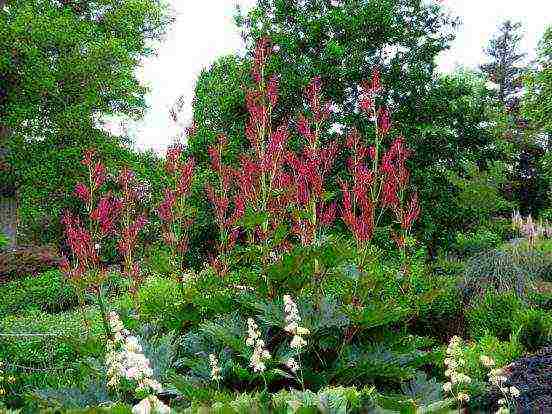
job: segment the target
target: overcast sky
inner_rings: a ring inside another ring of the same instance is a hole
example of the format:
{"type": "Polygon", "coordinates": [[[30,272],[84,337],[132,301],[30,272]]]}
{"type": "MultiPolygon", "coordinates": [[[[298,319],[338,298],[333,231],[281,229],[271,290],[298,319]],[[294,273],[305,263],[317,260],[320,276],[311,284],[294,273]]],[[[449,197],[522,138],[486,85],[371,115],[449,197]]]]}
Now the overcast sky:
{"type": "MultiPolygon", "coordinates": [[[[147,61],[140,71],[140,78],[152,89],[146,100],[150,108],[144,120],[132,128],[138,149],[150,149],[162,152],[182,127],[174,125],[168,115],[168,110],[178,97],[184,95],[185,104],[182,116],[183,123],[187,123],[191,116],[191,105],[195,81],[201,69],[210,65],[217,57],[239,50],[243,47],[239,34],[233,23],[233,15],[237,2],[244,8],[252,7],[256,0],[170,0],[176,14],[176,21],[168,37],[161,47],[157,56],[147,61]]],[[[552,24],[552,0],[443,0],[451,12],[462,19],[462,24],[450,51],[442,55],[439,61],[441,71],[452,71],[458,64],[474,68],[484,59],[483,48],[500,23],[508,18],[521,21],[525,32],[523,46],[531,55],[547,24],[552,24]]]]}

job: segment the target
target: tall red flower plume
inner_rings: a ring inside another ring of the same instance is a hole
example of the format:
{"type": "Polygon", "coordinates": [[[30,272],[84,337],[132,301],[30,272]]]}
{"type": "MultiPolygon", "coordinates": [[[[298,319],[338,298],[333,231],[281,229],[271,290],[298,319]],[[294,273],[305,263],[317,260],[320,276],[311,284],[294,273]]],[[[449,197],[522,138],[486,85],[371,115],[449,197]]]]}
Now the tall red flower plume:
{"type": "Polygon", "coordinates": [[[193,176],[195,164],[195,161],[193,157],[190,157],[185,164],[180,165],[178,185],[177,187],[178,195],[181,196],[188,194],[191,184],[193,176]]]}
{"type": "Polygon", "coordinates": [[[381,91],[382,87],[379,70],[375,69],[372,73],[372,77],[371,86],[370,88],[373,93],[377,93],[377,92],[381,91]]]}
{"type": "Polygon", "coordinates": [[[90,192],[87,186],[80,182],[76,184],[74,192],[76,196],[80,199],[85,203],[89,203],[90,201],[90,192]]]}
{"type": "Polygon", "coordinates": [[[99,223],[101,232],[105,235],[113,233],[118,219],[123,207],[122,201],[114,196],[111,192],[109,192],[100,199],[96,208],[90,215],[91,219],[99,223]]]}
{"type": "Polygon", "coordinates": [[[174,217],[173,214],[173,207],[176,201],[176,196],[174,192],[170,189],[165,189],[164,199],[161,203],[158,208],[158,215],[161,220],[168,222],[172,221],[174,217]]]}
{"type": "Polygon", "coordinates": [[[390,113],[389,112],[387,108],[383,107],[381,107],[378,111],[377,117],[378,133],[382,136],[386,136],[389,131],[391,127],[390,113]]]}

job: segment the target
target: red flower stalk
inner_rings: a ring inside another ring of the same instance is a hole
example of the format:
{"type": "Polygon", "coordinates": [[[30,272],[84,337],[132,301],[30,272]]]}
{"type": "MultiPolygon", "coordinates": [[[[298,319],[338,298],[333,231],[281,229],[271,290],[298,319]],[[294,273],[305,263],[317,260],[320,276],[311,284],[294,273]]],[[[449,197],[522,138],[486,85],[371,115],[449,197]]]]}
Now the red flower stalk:
{"type": "Polygon", "coordinates": [[[272,52],[269,39],[265,37],[257,41],[256,48],[254,54],[254,60],[252,70],[252,77],[254,81],[258,84],[262,82],[263,70],[272,52]]]}
{"type": "Polygon", "coordinates": [[[349,189],[347,183],[342,181],[340,184],[342,189],[343,197],[342,216],[345,223],[355,238],[359,247],[364,246],[372,240],[374,228],[374,205],[367,195],[369,191],[354,192],[349,189]]]}
{"type": "Polygon", "coordinates": [[[166,172],[170,174],[175,173],[179,165],[180,159],[182,152],[182,147],[179,144],[173,145],[167,149],[165,168],[166,172]]]}
{"type": "Polygon", "coordinates": [[[185,196],[189,193],[192,181],[195,165],[195,161],[193,157],[190,157],[186,163],[180,165],[179,172],[178,184],[177,189],[177,194],[180,196],[185,196]]]}
{"type": "Polygon", "coordinates": [[[89,149],[84,152],[83,160],[81,161],[83,165],[88,166],[86,167],[91,167],[96,154],[96,151],[93,149],[89,149]]]}
{"type": "Polygon", "coordinates": [[[106,170],[104,166],[100,163],[98,163],[100,162],[96,163],[92,171],[92,181],[94,190],[95,190],[99,189],[106,179],[106,170]]]}
{"type": "Polygon", "coordinates": [[[188,249],[188,236],[189,228],[192,223],[192,212],[187,203],[187,198],[189,195],[191,188],[195,166],[195,160],[191,157],[184,162],[182,159],[183,147],[177,144],[168,149],[166,159],[165,168],[171,185],[165,189],[164,198],[158,207],[158,215],[162,221],[162,225],[163,239],[172,252],[171,256],[173,263],[181,272],[179,277],[182,278],[185,267],[185,255],[188,249]]]}
{"type": "Polygon", "coordinates": [[[372,71],[372,77],[371,84],[370,88],[373,93],[377,93],[381,91],[382,87],[379,70],[376,69],[372,71]]]}
{"type": "Polygon", "coordinates": [[[377,120],[378,134],[381,136],[386,136],[389,131],[391,127],[391,123],[390,116],[388,109],[384,107],[380,107],[377,113],[377,120]]]}
{"type": "Polygon", "coordinates": [[[90,202],[91,196],[90,192],[88,188],[84,183],[78,182],[75,187],[74,193],[80,200],[87,204],[90,202]]]}
{"type": "Polygon", "coordinates": [[[411,198],[408,205],[406,212],[402,218],[401,225],[402,229],[407,231],[411,229],[414,221],[419,217],[420,211],[420,207],[418,202],[418,198],[416,193],[414,193],[411,198]]]}
{"type": "Polygon", "coordinates": [[[61,221],[64,227],[64,234],[70,249],[76,262],[76,267],[71,270],[71,266],[67,259],[61,263],[61,269],[70,279],[79,279],[83,277],[86,272],[97,268],[99,264],[99,257],[90,233],[83,227],[78,219],[67,211],[63,213],[61,221]]]}
{"type": "Polygon", "coordinates": [[[322,92],[322,82],[320,77],[315,77],[308,86],[305,92],[310,109],[313,114],[314,121],[319,124],[323,123],[329,119],[330,113],[330,104],[322,101],[321,90],[322,92]]]}
{"type": "Polygon", "coordinates": [[[319,138],[322,125],[329,117],[329,105],[323,101],[321,94],[321,83],[320,78],[316,78],[308,85],[305,94],[313,116],[311,120],[300,114],[297,123],[298,132],[306,139],[306,146],[300,154],[289,151],[286,157],[293,181],[294,197],[294,204],[298,209],[306,211],[310,217],[306,219],[300,211],[295,211],[294,218],[293,231],[300,239],[303,245],[312,243],[315,239],[318,228],[323,227],[333,220],[331,205],[327,206],[323,200],[324,184],[327,175],[332,167],[338,147],[336,143],[332,143],[325,147],[321,147],[319,138]]]}
{"type": "Polygon", "coordinates": [[[271,106],[274,107],[276,106],[278,101],[279,95],[279,81],[277,76],[275,75],[274,75],[270,77],[267,87],[267,94],[268,100],[271,106]]]}
{"type": "Polygon", "coordinates": [[[99,223],[102,235],[108,235],[113,234],[116,228],[116,225],[123,207],[122,201],[116,197],[110,192],[109,192],[100,199],[96,208],[90,215],[90,218],[99,223]]]}
{"type": "Polygon", "coordinates": [[[148,221],[144,214],[140,214],[133,223],[129,226],[122,229],[121,237],[118,243],[118,249],[122,256],[133,251],[136,246],[138,236],[140,231],[144,228],[148,221]]]}

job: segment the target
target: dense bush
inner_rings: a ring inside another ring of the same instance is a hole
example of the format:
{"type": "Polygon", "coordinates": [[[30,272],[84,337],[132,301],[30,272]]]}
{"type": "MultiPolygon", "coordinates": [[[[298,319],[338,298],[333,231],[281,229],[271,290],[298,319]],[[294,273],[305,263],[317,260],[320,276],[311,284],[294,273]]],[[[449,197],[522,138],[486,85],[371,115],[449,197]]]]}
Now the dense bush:
{"type": "Polygon", "coordinates": [[[140,314],[144,321],[157,324],[161,328],[169,331],[174,330],[181,330],[183,322],[180,318],[182,313],[183,301],[183,295],[182,286],[177,282],[171,279],[158,276],[154,276],[146,280],[139,292],[139,304],[140,314]]]}
{"type": "Polygon", "coordinates": [[[501,250],[493,250],[481,253],[468,259],[465,266],[463,279],[461,284],[466,298],[470,298],[474,296],[480,296],[489,289],[499,292],[513,292],[520,297],[525,297],[533,287],[535,282],[538,278],[546,277],[552,263],[552,257],[535,249],[529,249],[523,246],[510,246],[501,250]]]}
{"type": "Polygon", "coordinates": [[[457,279],[449,276],[434,276],[432,283],[435,289],[432,293],[432,297],[429,303],[421,305],[419,316],[414,320],[413,329],[417,332],[432,336],[437,338],[444,342],[454,335],[461,335],[465,333],[464,320],[464,308],[462,300],[462,295],[458,285],[457,279]]]}
{"type": "Polygon", "coordinates": [[[517,329],[519,329],[519,339],[527,351],[534,352],[552,343],[552,316],[549,311],[537,309],[528,309],[518,314],[514,323],[517,329]]]}
{"type": "Polygon", "coordinates": [[[462,232],[457,234],[456,241],[454,248],[462,257],[470,256],[486,250],[490,250],[497,247],[502,243],[502,239],[500,235],[490,230],[483,228],[474,232],[466,233],[462,232]]]}
{"type": "Polygon", "coordinates": [[[56,249],[51,247],[36,247],[22,247],[0,254],[0,281],[5,280],[9,280],[24,276],[35,275],[58,266],[60,260],[60,256],[56,249]]]}
{"type": "Polygon", "coordinates": [[[0,297],[2,297],[0,304],[0,317],[5,317],[11,314],[19,315],[33,309],[51,313],[64,311],[77,304],[78,300],[75,289],[69,284],[62,273],[56,270],[52,270],[35,276],[19,279],[0,285],[0,297]]]}
{"type": "Polygon", "coordinates": [[[505,292],[501,293],[487,292],[479,299],[475,300],[467,311],[466,316],[467,329],[471,337],[478,338],[482,337],[487,334],[493,335],[500,339],[505,340],[509,338],[516,326],[515,321],[517,316],[521,311],[524,306],[518,297],[513,292],[505,292]]]}

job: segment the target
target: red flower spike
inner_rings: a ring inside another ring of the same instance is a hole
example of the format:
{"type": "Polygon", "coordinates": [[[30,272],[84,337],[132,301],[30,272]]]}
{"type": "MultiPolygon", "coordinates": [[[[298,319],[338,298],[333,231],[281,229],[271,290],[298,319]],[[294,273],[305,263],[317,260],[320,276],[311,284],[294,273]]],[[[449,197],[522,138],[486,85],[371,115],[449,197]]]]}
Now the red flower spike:
{"type": "Polygon", "coordinates": [[[160,219],[166,222],[170,222],[174,219],[172,210],[176,201],[176,197],[173,191],[169,189],[165,189],[164,199],[158,208],[158,215],[160,219]]]}
{"type": "Polygon", "coordinates": [[[375,159],[376,151],[376,150],[375,146],[370,146],[368,150],[368,156],[373,160],[375,159]]]}
{"type": "Polygon", "coordinates": [[[332,225],[335,220],[336,216],[337,204],[335,201],[327,205],[325,209],[323,206],[320,206],[318,214],[320,217],[320,222],[321,226],[326,227],[328,227],[332,225]]]}
{"type": "Polygon", "coordinates": [[[134,172],[129,169],[125,167],[121,171],[118,178],[119,185],[125,190],[128,189],[131,184],[134,180],[134,172]]]}
{"type": "Polygon", "coordinates": [[[80,182],[76,184],[74,192],[77,197],[85,203],[89,203],[90,201],[90,192],[87,186],[80,182]]]}
{"type": "Polygon", "coordinates": [[[362,95],[364,96],[361,96],[359,104],[361,109],[367,114],[370,115],[372,114],[374,107],[374,101],[370,98],[366,96],[362,95]]]}
{"type": "Polygon", "coordinates": [[[109,191],[105,196],[101,198],[95,210],[91,213],[90,218],[99,223],[102,234],[106,235],[114,233],[116,223],[122,210],[123,205],[121,201],[110,193],[109,191]]]}
{"type": "Polygon", "coordinates": [[[104,166],[100,163],[96,163],[92,171],[92,179],[93,185],[95,190],[101,187],[101,185],[105,182],[106,178],[106,170],[104,166]]]}
{"type": "Polygon", "coordinates": [[[195,161],[193,157],[190,157],[185,164],[180,166],[180,174],[178,184],[178,195],[180,196],[187,195],[190,189],[191,184],[193,176],[195,164],[195,161]]]}
{"type": "Polygon", "coordinates": [[[268,99],[272,107],[274,107],[277,105],[279,94],[279,81],[277,76],[273,75],[269,80],[267,88],[267,93],[268,99]]]}
{"type": "Polygon", "coordinates": [[[391,127],[391,123],[389,111],[385,107],[381,107],[378,111],[378,117],[377,121],[378,129],[378,133],[382,136],[386,136],[389,131],[391,127]]]}
{"type": "Polygon", "coordinates": [[[408,205],[408,209],[402,220],[401,227],[405,230],[410,230],[415,220],[419,217],[420,211],[420,207],[418,202],[418,198],[416,192],[412,196],[410,201],[408,205]]]}
{"type": "Polygon", "coordinates": [[[165,168],[166,172],[170,174],[174,174],[176,172],[182,152],[182,148],[179,144],[175,144],[167,149],[165,168]]]}
{"type": "Polygon", "coordinates": [[[84,152],[83,160],[81,161],[83,165],[90,167],[92,166],[94,157],[95,157],[96,153],[97,152],[93,149],[89,149],[84,152]]]}
{"type": "Polygon", "coordinates": [[[257,42],[256,47],[254,54],[254,60],[252,70],[252,77],[254,81],[258,84],[262,82],[262,69],[266,64],[266,62],[272,51],[270,46],[270,42],[268,38],[264,37],[257,42]]]}
{"type": "Polygon", "coordinates": [[[379,70],[375,69],[372,73],[372,77],[371,86],[370,88],[373,93],[377,93],[377,92],[381,91],[382,87],[379,70]]]}
{"type": "Polygon", "coordinates": [[[297,121],[297,127],[298,131],[307,141],[310,145],[314,144],[315,137],[310,128],[309,121],[304,115],[300,115],[297,121]]]}

